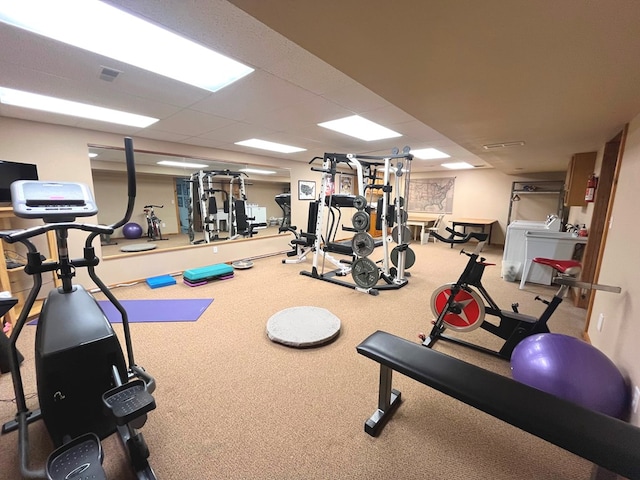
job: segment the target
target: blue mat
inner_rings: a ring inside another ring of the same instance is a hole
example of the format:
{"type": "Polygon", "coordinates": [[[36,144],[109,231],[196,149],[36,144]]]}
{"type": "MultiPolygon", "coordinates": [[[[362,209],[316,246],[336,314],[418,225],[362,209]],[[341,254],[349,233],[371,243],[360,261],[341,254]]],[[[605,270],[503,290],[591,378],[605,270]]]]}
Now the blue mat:
{"type": "MultiPolygon", "coordinates": [[[[120,302],[127,312],[130,323],[143,322],[183,322],[196,321],[209,306],[213,301],[213,299],[176,299],[174,300],[163,299],[159,300],[121,300],[120,302]]],[[[111,323],[121,323],[122,321],[120,313],[110,301],[101,299],[98,303],[111,323]]],[[[33,325],[37,323],[37,319],[28,324],[33,325]]]]}

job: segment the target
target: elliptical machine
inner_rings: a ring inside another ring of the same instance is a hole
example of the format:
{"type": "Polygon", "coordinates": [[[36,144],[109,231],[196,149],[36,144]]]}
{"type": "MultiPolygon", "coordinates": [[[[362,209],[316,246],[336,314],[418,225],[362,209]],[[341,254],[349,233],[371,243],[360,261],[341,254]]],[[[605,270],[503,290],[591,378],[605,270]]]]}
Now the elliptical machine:
{"type": "Polygon", "coordinates": [[[148,462],[149,451],[141,432],[136,431],[146,423],[147,413],[156,407],[152,394],[156,380],[135,363],[127,312],[95,273],[95,267],[99,262],[92,245],[93,240],[101,235],[109,235],[130,220],[134,207],[136,192],[135,170],[132,139],[124,138],[128,180],[128,203],[124,219],[109,226],[75,223],[76,217],[93,216],[98,211],[89,188],[83,184],[67,182],[17,181],[11,185],[14,214],[19,217],[44,219],[45,224],[24,230],[0,232],[0,238],[9,243],[21,242],[28,250],[25,272],[33,277],[33,285],[10,338],[10,365],[17,408],[16,419],[3,425],[3,433],[18,429],[20,469],[23,477],[54,480],[77,478],[107,479],[102,464],[103,454],[100,440],[118,431],[138,480],[155,480],[156,476],[148,462]],[[27,408],[16,343],[41,288],[43,272],[55,272],[62,285],[49,291],[39,317],[36,333],[35,363],[40,410],[31,411],[27,408]],[[126,359],[114,330],[93,296],[81,286],[71,282],[78,267],[86,267],[90,277],[121,314],[126,347],[126,359]],[[56,448],[50,455],[44,468],[31,470],[29,460],[28,423],[42,418],[56,448]],[[56,235],[58,260],[45,262],[30,239],[54,230],[56,235]],[[84,257],[77,259],[69,259],[67,240],[69,229],[89,232],[84,248],[84,257]]]}

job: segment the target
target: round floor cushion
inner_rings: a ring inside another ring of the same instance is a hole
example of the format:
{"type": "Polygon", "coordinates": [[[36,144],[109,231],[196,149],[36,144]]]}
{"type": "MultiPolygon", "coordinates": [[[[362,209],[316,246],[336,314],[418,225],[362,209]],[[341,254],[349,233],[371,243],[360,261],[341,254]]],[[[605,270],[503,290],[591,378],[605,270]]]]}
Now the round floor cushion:
{"type": "Polygon", "coordinates": [[[301,348],[322,345],[334,339],[339,334],[341,326],[340,319],[329,311],[323,308],[307,306],[302,306],[285,309],[273,315],[267,322],[267,335],[272,341],[289,346],[301,348]]]}
{"type": "Polygon", "coordinates": [[[155,249],[158,245],[151,243],[140,243],[136,244],[132,244],[121,247],[120,251],[125,252],[138,252],[151,250],[155,249]]]}

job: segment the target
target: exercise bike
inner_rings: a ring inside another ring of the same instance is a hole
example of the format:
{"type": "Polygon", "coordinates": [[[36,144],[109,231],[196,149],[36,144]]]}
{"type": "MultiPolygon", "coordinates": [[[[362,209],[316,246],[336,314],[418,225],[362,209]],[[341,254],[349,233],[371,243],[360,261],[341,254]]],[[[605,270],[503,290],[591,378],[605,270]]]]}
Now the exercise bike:
{"type": "Polygon", "coordinates": [[[66,182],[18,181],[11,185],[13,208],[17,217],[44,220],[45,224],[22,230],[0,232],[0,238],[9,243],[21,242],[28,250],[25,272],[33,277],[33,284],[9,340],[10,366],[17,408],[15,419],[4,424],[2,434],[18,429],[18,451],[21,474],[24,478],[57,480],[82,478],[107,479],[102,465],[103,455],[101,440],[117,431],[138,480],[155,480],[156,476],[148,462],[149,450],[139,429],[144,425],[148,413],[156,407],[152,393],[155,388],[155,379],[135,362],[127,312],[95,273],[99,260],[91,243],[99,235],[110,234],[129,220],[134,208],[136,189],[132,139],[125,138],[128,181],[128,202],[124,219],[109,226],[75,223],[76,218],[97,215],[97,206],[87,185],[66,182]],[[54,272],[62,285],[49,291],[38,319],[36,334],[35,361],[39,410],[31,411],[27,408],[16,343],[42,286],[43,272],[54,272]],[[72,282],[76,269],[85,266],[90,277],[121,314],[126,348],[126,358],[114,330],[93,296],[81,286],[72,282]],[[42,469],[32,469],[29,460],[28,428],[30,423],[42,418],[55,448],[42,469]],[[31,239],[50,231],[56,232],[58,261],[44,261],[31,239]],[[83,258],[73,259],[69,257],[67,239],[70,230],[88,231],[83,258]]]}
{"type": "Polygon", "coordinates": [[[534,262],[551,267],[557,272],[554,283],[561,285],[550,301],[536,295],[535,300],[545,303],[546,308],[538,318],[518,312],[518,303],[512,304],[512,311],[501,309],[491,297],[482,284],[482,277],[486,267],[495,264],[487,263],[485,258],[479,256],[488,235],[474,232],[465,235],[447,227],[451,235],[447,238],[435,233],[431,233],[440,241],[452,244],[467,243],[471,238],[479,241],[473,254],[463,251],[459,252],[469,257],[466,267],[456,282],[443,285],[434,291],[431,298],[431,308],[436,318],[428,336],[422,333],[418,335],[424,346],[431,347],[440,339],[455,343],[509,360],[516,345],[525,338],[531,335],[549,332],[548,321],[563,300],[568,290],[572,286],[583,288],[605,290],[619,293],[621,288],[576,281],[582,269],[580,262],[572,260],[558,260],[546,258],[534,258],[534,262]],[[479,327],[504,340],[502,347],[496,351],[457,338],[444,335],[446,329],[458,332],[469,332],[479,327]],[[487,314],[496,318],[497,322],[493,323],[484,318],[487,314]]]}
{"type": "Polygon", "coordinates": [[[156,215],[153,208],[163,208],[163,205],[146,205],[143,207],[147,223],[147,233],[148,241],[154,241],[169,240],[162,237],[161,229],[160,225],[161,221],[156,215]]]}

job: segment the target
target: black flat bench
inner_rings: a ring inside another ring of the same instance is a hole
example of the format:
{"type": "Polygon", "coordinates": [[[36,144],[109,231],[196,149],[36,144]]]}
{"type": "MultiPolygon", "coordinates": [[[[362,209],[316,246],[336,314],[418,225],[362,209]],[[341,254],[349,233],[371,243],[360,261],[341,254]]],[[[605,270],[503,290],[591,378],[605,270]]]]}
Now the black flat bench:
{"type": "Polygon", "coordinates": [[[392,389],[392,372],[396,371],[586,459],[601,467],[631,479],[640,479],[640,428],[620,420],[582,407],[550,394],[415,343],[382,331],[377,331],[364,340],[357,348],[358,353],[380,363],[380,378],[378,408],[365,424],[365,431],[372,436],[377,436],[401,402],[401,392],[392,389]]]}

